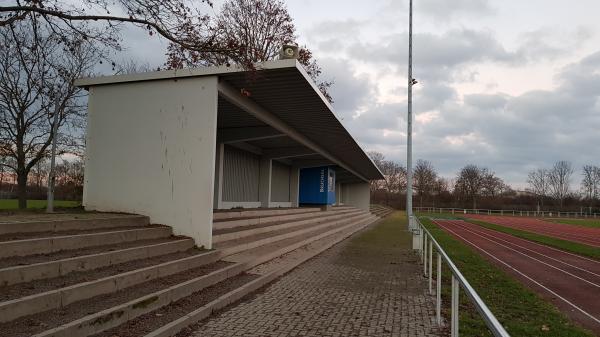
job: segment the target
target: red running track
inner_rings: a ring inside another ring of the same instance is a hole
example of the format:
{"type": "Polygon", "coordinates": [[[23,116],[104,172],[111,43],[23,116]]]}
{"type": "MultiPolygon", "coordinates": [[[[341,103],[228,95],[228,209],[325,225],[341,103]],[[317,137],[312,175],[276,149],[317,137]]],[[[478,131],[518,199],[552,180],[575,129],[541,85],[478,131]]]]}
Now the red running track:
{"type": "Polygon", "coordinates": [[[484,228],[478,225],[459,220],[433,220],[436,224],[455,237],[463,241],[477,250],[487,259],[509,273],[553,303],[565,314],[596,333],[600,335],[600,261],[581,256],[515,237],[511,235],[484,228]]]}
{"type": "Polygon", "coordinates": [[[464,216],[470,219],[478,220],[508,227],[526,231],[584,244],[596,247],[600,247],[600,229],[596,228],[590,228],[581,226],[557,223],[542,220],[533,218],[500,216],[482,215],[477,215],[469,214],[464,216]]]}

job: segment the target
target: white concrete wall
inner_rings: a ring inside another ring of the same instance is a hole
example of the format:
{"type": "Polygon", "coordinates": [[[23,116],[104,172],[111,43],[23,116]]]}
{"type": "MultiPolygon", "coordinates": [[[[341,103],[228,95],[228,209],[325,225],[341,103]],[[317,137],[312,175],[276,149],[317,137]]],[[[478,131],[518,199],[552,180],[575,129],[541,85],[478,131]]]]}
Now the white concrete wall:
{"type": "Polygon", "coordinates": [[[344,205],[349,205],[369,212],[370,202],[370,188],[369,183],[366,182],[364,183],[342,184],[341,190],[342,189],[344,205]]]}
{"type": "Polygon", "coordinates": [[[87,210],[112,211],[135,213],[149,216],[152,223],[166,224],[173,227],[175,234],[189,236],[195,239],[198,246],[211,248],[212,234],[212,212],[214,188],[217,111],[217,77],[194,78],[117,84],[90,87],[84,193],[84,205],[87,210]]]}

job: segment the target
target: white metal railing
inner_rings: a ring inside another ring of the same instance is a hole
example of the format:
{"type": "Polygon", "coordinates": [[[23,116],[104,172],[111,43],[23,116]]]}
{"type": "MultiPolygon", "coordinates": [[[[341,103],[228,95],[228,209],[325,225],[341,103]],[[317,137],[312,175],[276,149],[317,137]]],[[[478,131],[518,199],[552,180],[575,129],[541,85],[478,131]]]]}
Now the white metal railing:
{"type": "Polygon", "coordinates": [[[436,320],[438,325],[442,326],[441,307],[441,272],[442,260],[447,264],[452,274],[451,293],[451,316],[450,325],[451,337],[459,337],[459,296],[460,288],[462,288],[477,310],[494,336],[499,337],[511,337],[504,328],[459,270],[428,230],[423,225],[415,215],[412,220],[413,233],[420,235],[420,242],[421,258],[423,262],[423,272],[428,277],[429,293],[433,295],[432,283],[433,247],[437,254],[437,271],[436,294],[436,320]]]}
{"type": "Polygon", "coordinates": [[[566,217],[589,218],[600,219],[600,213],[572,212],[550,211],[534,211],[512,210],[475,209],[455,208],[420,207],[416,207],[413,209],[417,212],[438,213],[467,214],[499,215],[525,216],[538,217],[566,217]]]}

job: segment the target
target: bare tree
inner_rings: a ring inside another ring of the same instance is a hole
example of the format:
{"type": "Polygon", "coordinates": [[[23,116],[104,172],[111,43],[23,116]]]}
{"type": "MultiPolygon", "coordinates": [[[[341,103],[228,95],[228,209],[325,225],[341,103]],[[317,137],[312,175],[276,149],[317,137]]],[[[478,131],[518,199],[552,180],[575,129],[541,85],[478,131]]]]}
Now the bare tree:
{"type": "Polygon", "coordinates": [[[82,197],[84,177],[84,161],[80,158],[73,160],[64,160],[57,167],[56,181],[58,194],[69,200],[78,200],[82,197]]]}
{"type": "MultiPolygon", "coordinates": [[[[52,131],[54,116],[58,114],[58,127],[66,131],[82,128],[84,108],[80,98],[84,95],[83,91],[74,86],[74,80],[89,73],[97,59],[99,52],[91,43],[82,39],[63,40],[63,37],[33,20],[14,22],[0,30],[0,69],[0,154],[11,159],[5,166],[14,171],[17,177],[19,208],[27,208],[27,186],[28,176],[32,168],[46,155],[54,135],[52,131]]],[[[66,132],[57,135],[60,145],[59,154],[77,147],[77,138],[69,136],[78,132],[66,132]]]]}
{"type": "Polygon", "coordinates": [[[238,52],[232,45],[226,46],[227,50],[219,49],[223,46],[215,46],[213,37],[206,28],[208,21],[208,15],[201,13],[213,5],[211,0],[190,1],[186,0],[92,0],[79,3],[71,1],[51,0],[6,1],[7,5],[0,6],[0,27],[5,27],[17,22],[38,20],[44,23],[60,39],[75,39],[94,40],[108,46],[119,49],[120,29],[126,24],[135,26],[147,31],[149,35],[159,35],[184,49],[201,52],[213,51],[225,54],[238,52]]]}
{"type": "Polygon", "coordinates": [[[139,63],[139,62],[133,59],[129,59],[119,64],[115,64],[115,74],[133,74],[138,73],[149,72],[158,69],[153,69],[148,62],[143,63],[139,63]]]}
{"type": "Polygon", "coordinates": [[[583,176],[581,183],[581,188],[584,195],[584,198],[588,200],[590,207],[593,207],[594,200],[600,196],[600,167],[591,165],[584,165],[582,170],[583,176]]]}
{"type": "MultiPolygon", "coordinates": [[[[282,45],[294,43],[297,39],[294,23],[283,1],[277,0],[227,0],[218,14],[209,24],[208,29],[212,38],[212,45],[221,50],[236,49],[239,53],[216,53],[212,51],[196,51],[174,42],[169,45],[167,54],[168,58],[166,66],[171,69],[176,69],[188,66],[215,66],[236,64],[251,67],[254,63],[277,59],[282,45]]],[[[299,61],[327,99],[331,102],[332,98],[328,91],[333,82],[319,79],[322,71],[309,49],[303,46],[300,50],[299,61]]]]}
{"type": "Polygon", "coordinates": [[[559,205],[562,210],[564,200],[568,195],[570,191],[570,180],[572,175],[574,171],[570,162],[566,161],[559,161],[554,164],[553,168],[549,171],[548,178],[550,189],[553,196],[559,201],[559,205]]]}
{"type": "Polygon", "coordinates": [[[481,194],[485,178],[488,173],[487,169],[479,167],[475,165],[469,164],[461,169],[457,176],[455,186],[455,193],[458,193],[468,200],[472,201],[473,210],[477,208],[477,200],[481,194]]]}
{"type": "MultiPolygon", "coordinates": [[[[369,151],[368,154],[375,164],[382,171],[383,163],[385,160],[385,158],[383,154],[379,152],[373,151],[369,151]]],[[[372,195],[377,191],[381,189],[385,181],[381,180],[371,180],[370,183],[370,191],[372,195]]]]}
{"type": "Polygon", "coordinates": [[[489,197],[494,198],[500,195],[506,190],[507,186],[502,179],[496,176],[495,173],[486,169],[483,169],[482,174],[483,174],[482,189],[482,194],[489,197]]]}
{"type": "Polygon", "coordinates": [[[414,168],[413,179],[413,187],[416,193],[419,198],[419,206],[422,207],[423,205],[423,198],[429,197],[435,189],[437,181],[437,173],[434,168],[431,162],[425,160],[419,159],[416,163],[414,168]]]}
{"type": "Polygon", "coordinates": [[[538,201],[539,206],[543,209],[544,203],[544,199],[548,196],[549,192],[549,174],[548,170],[542,168],[529,172],[527,181],[529,185],[531,192],[535,194],[538,201]]]}

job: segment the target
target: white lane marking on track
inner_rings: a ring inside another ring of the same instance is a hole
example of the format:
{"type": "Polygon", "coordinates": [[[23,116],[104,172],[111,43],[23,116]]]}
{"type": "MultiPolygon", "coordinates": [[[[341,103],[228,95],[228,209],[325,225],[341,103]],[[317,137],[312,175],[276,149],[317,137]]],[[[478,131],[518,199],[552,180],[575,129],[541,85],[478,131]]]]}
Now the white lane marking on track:
{"type": "MultiPolygon", "coordinates": [[[[594,263],[600,264],[600,261],[596,260],[586,257],[582,256],[572,253],[568,252],[552,247],[541,244],[531,241],[531,243],[536,245],[548,248],[554,250],[570,255],[581,258],[594,263]]],[[[503,225],[498,225],[501,226],[503,225]]]]}
{"type": "MultiPolygon", "coordinates": [[[[569,263],[536,251],[520,245],[516,243],[503,239],[487,232],[481,229],[477,230],[470,228],[466,226],[460,224],[469,222],[457,221],[452,223],[456,224],[454,225],[460,226],[466,230],[473,233],[477,233],[491,237],[504,242],[510,244],[539,255],[543,256],[547,258],[566,265],[598,277],[600,277],[600,274],[595,273],[586,269],[573,265],[569,263]]],[[[529,241],[516,237],[512,237],[521,241],[527,241],[529,244],[529,241]]],[[[542,247],[547,247],[546,245],[542,247]]],[[[560,252],[564,251],[558,250],[560,252]]],[[[578,255],[572,254],[576,256],[578,255]]]]}
{"type": "Polygon", "coordinates": [[[498,242],[496,242],[479,234],[472,232],[467,229],[464,230],[478,236],[486,240],[498,245],[506,248],[524,256],[536,261],[549,267],[557,270],[582,281],[590,284],[593,286],[600,288],[600,284],[595,283],[578,276],[560,268],[552,265],[534,257],[526,254],[508,246],[498,242]]]}
{"type": "Polygon", "coordinates": [[[540,228],[535,226],[531,224],[524,224],[512,221],[505,221],[502,219],[496,219],[496,224],[507,226],[518,229],[529,231],[533,231],[534,233],[549,234],[554,235],[559,238],[565,238],[563,239],[572,238],[577,239],[583,241],[582,243],[597,246],[600,244],[600,240],[592,239],[581,235],[561,232],[559,229],[553,230],[554,229],[540,228]]]}
{"type": "Polygon", "coordinates": [[[508,267],[529,280],[552,294],[566,303],[570,305],[599,324],[600,324],[600,320],[587,312],[573,303],[561,296],[552,290],[533,279],[509,264],[494,256],[480,247],[453,231],[436,222],[440,226],[446,230],[452,233],[463,240],[487,255],[508,267]]]}

